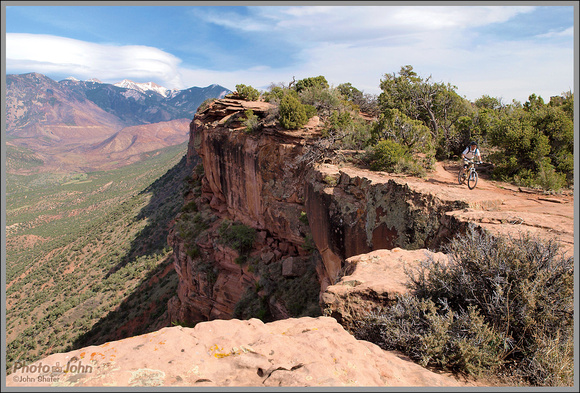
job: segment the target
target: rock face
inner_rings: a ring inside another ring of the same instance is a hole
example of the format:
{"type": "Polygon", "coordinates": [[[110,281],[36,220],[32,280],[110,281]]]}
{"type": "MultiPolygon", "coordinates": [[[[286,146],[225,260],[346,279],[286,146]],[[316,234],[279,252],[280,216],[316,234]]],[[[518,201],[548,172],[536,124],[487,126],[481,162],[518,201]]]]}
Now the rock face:
{"type": "Polygon", "coordinates": [[[332,165],[322,165],[312,172],[311,181],[307,183],[306,210],[310,219],[313,238],[322,256],[329,283],[334,284],[339,277],[345,259],[357,255],[380,249],[391,249],[397,247],[408,249],[430,248],[441,242],[441,235],[456,232],[458,227],[446,228],[441,224],[446,212],[468,207],[467,203],[459,200],[442,198],[432,193],[426,193],[410,185],[403,179],[380,177],[368,171],[361,172],[352,168],[338,168],[332,165]]]}
{"type": "Polygon", "coordinates": [[[270,387],[359,386],[392,387],[405,386],[458,387],[475,386],[475,384],[458,380],[448,375],[434,373],[407,360],[399,353],[383,350],[369,342],[357,340],[332,318],[325,317],[313,318],[306,317],[297,319],[287,319],[265,324],[257,319],[243,320],[221,320],[199,323],[195,328],[171,327],[147,334],[64,353],[56,353],[34,363],[9,372],[6,384],[10,387],[119,386],[140,387],[177,386],[215,387],[270,387]],[[54,367],[62,367],[61,373],[54,367]]]}
{"type": "MultiPolygon", "coordinates": [[[[174,250],[176,272],[180,277],[178,295],[169,303],[169,312],[174,321],[186,321],[190,323],[218,318],[227,319],[232,317],[236,306],[247,292],[257,285],[265,267],[276,277],[287,282],[304,279],[309,273],[315,280],[322,265],[304,248],[306,237],[311,231],[304,219],[304,186],[306,170],[300,160],[304,144],[316,134],[317,118],[313,118],[307,129],[295,132],[281,129],[275,122],[265,122],[260,132],[250,133],[244,130],[245,111],[250,110],[261,119],[267,118],[271,105],[264,102],[251,102],[234,99],[223,99],[216,101],[195,116],[190,126],[189,161],[199,155],[203,172],[191,174],[199,188],[186,197],[195,202],[202,214],[201,219],[210,227],[191,245],[191,235],[182,236],[175,228],[168,239],[174,250]],[[249,255],[242,256],[239,251],[220,241],[219,227],[226,220],[256,229],[256,239],[249,255]],[[238,263],[241,257],[256,261],[260,268],[255,269],[246,263],[238,263]],[[199,248],[199,257],[188,255],[193,247],[199,248]]],[[[270,298],[258,290],[255,295],[269,303],[267,313],[281,317],[293,315],[283,300],[270,298]]],[[[185,221],[183,216],[177,220],[185,221]]]]}
{"type": "Polygon", "coordinates": [[[212,207],[218,210],[225,209],[233,219],[261,230],[268,230],[273,236],[286,239],[295,244],[301,244],[304,237],[301,233],[304,229],[299,220],[303,199],[303,169],[297,161],[302,149],[303,137],[283,133],[274,127],[263,129],[258,136],[247,134],[241,122],[245,110],[251,110],[260,117],[264,117],[271,105],[267,103],[225,99],[216,102],[210,110],[196,116],[193,121],[194,146],[202,160],[205,176],[206,188],[212,195],[212,207]]]}
{"type": "Polygon", "coordinates": [[[326,274],[321,290],[326,289],[325,283],[334,284],[340,278],[345,259],[374,250],[400,248],[411,250],[425,249],[438,250],[456,234],[465,232],[467,225],[471,223],[497,234],[515,234],[521,231],[528,231],[545,238],[555,238],[567,252],[573,252],[573,197],[561,196],[553,200],[512,190],[508,185],[497,185],[482,179],[475,190],[457,184],[454,173],[448,172],[439,162],[435,172],[425,179],[397,176],[350,167],[340,167],[328,164],[321,165],[312,170],[306,186],[306,208],[314,241],[322,256],[326,274]]]}

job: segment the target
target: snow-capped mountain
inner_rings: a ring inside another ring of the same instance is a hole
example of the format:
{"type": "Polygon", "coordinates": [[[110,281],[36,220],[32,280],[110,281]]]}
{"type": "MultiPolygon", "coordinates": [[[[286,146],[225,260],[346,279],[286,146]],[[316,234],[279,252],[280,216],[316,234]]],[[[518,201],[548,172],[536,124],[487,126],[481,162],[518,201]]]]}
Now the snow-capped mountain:
{"type": "Polygon", "coordinates": [[[115,86],[135,90],[145,93],[149,91],[155,92],[163,96],[169,98],[174,95],[179,91],[175,90],[168,89],[153,82],[137,83],[127,79],[125,79],[122,81],[113,85],[115,86]]]}

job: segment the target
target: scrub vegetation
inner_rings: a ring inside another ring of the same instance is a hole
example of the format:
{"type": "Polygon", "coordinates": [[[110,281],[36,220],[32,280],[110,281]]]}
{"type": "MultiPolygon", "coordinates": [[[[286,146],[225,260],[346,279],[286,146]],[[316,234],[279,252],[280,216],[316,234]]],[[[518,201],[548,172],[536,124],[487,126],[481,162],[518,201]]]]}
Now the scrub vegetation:
{"type": "Polygon", "coordinates": [[[167,301],[176,292],[177,276],[173,270],[162,274],[171,262],[168,257],[172,251],[167,244],[168,224],[183,206],[182,187],[188,169],[185,159],[186,143],[146,154],[140,162],[113,171],[65,174],[7,175],[6,222],[6,370],[16,361],[31,362],[49,354],[72,349],[75,342],[89,345],[144,332],[148,324],[130,328],[128,321],[141,317],[152,323],[165,312],[167,301]],[[155,275],[159,281],[156,286],[149,286],[148,281],[155,275]]]}

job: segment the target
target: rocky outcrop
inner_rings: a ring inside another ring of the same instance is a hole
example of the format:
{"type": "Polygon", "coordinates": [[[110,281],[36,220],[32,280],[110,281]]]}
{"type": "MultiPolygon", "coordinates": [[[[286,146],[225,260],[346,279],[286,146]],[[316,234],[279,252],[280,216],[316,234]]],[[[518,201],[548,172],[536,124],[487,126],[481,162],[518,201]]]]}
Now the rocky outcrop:
{"type": "Polygon", "coordinates": [[[311,223],[312,236],[322,256],[329,284],[334,284],[340,276],[346,258],[380,249],[392,249],[396,247],[407,249],[434,248],[441,243],[442,239],[456,232],[460,228],[448,219],[449,226],[443,226],[442,219],[447,212],[468,207],[469,203],[453,198],[447,198],[428,192],[426,193],[410,184],[406,179],[381,176],[369,171],[363,171],[347,167],[339,168],[333,165],[321,165],[313,172],[310,180],[306,185],[306,210],[311,223]]]}
{"type": "Polygon", "coordinates": [[[446,254],[440,252],[436,253],[425,249],[411,250],[404,250],[398,247],[390,250],[382,249],[351,257],[346,260],[345,274],[336,284],[328,286],[321,296],[321,303],[325,314],[334,318],[350,332],[356,332],[357,322],[362,320],[371,313],[380,313],[383,309],[397,302],[397,296],[408,292],[407,284],[408,280],[407,272],[412,272],[425,260],[430,259],[442,261],[447,258],[446,254]]]}
{"type": "MultiPolygon", "coordinates": [[[[198,113],[192,121],[188,159],[193,160],[197,154],[201,161],[192,177],[197,187],[186,198],[196,204],[201,219],[208,228],[193,241],[191,235],[181,235],[175,228],[170,234],[169,241],[174,251],[176,270],[180,278],[178,294],[169,304],[169,312],[174,320],[192,323],[205,320],[231,318],[243,297],[253,296],[268,304],[266,312],[273,317],[287,317],[293,314],[283,299],[285,295],[280,293],[273,298],[259,289],[261,277],[268,275],[273,279],[295,285],[299,280],[310,281],[307,285],[313,285],[312,278],[316,281],[321,264],[304,245],[310,230],[304,218],[304,184],[306,171],[300,159],[304,145],[316,134],[318,120],[314,117],[305,129],[294,132],[281,129],[276,122],[268,122],[267,118],[271,105],[264,102],[251,102],[235,99],[222,99],[214,102],[205,110],[198,113]],[[245,255],[220,241],[219,228],[225,221],[238,223],[257,230],[252,250],[245,255]],[[247,132],[243,121],[250,110],[263,121],[259,132],[247,132]],[[194,246],[197,250],[193,257],[190,252],[194,246]],[[240,263],[240,258],[247,262],[240,263]]],[[[187,216],[178,217],[176,227],[184,223],[187,216]]]]}
{"type": "Polygon", "coordinates": [[[267,231],[277,238],[286,239],[294,244],[303,244],[305,228],[299,219],[303,208],[304,194],[304,169],[298,160],[302,152],[303,146],[309,136],[307,132],[295,133],[285,132],[273,122],[265,125],[257,135],[246,132],[242,122],[245,110],[251,110],[261,118],[266,117],[271,105],[264,102],[251,102],[225,99],[215,102],[211,109],[196,115],[193,121],[194,146],[202,161],[205,173],[204,182],[205,191],[211,194],[211,206],[217,210],[226,210],[233,219],[258,229],[267,231]]]}
{"type": "MultiPolygon", "coordinates": [[[[326,287],[321,294],[321,306],[324,310],[324,314],[333,316],[349,331],[356,332],[356,322],[362,320],[371,312],[379,312],[394,302],[397,296],[408,291],[409,273],[425,259],[441,260],[447,258],[446,253],[430,251],[439,249],[458,233],[463,233],[470,223],[495,235],[517,236],[521,233],[527,232],[544,239],[557,240],[563,253],[573,256],[574,218],[573,196],[565,194],[547,197],[538,193],[499,183],[495,184],[481,179],[476,189],[471,191],[454,183],[453,176],[441,166],[428,179],[398,178],[388,175],[349,168],[340,169],[326,165],[324,171],[326,179],[336,179],[334,188],[321,188],[320,194],[328,198],[330,208],[325,213],[327,217],[334,218],[335,225],[346,224],[344,239],[351,239],[358,234],[361,243],[369,248],[373,246],[375,223],[388,223],[394,235],[390,237],[392,242],[382,249],[357,254],[345,247],[343,252],[348,256],[336,282],[326,287]],[[391,200],[399,208],[398,212],[383,209],[379,215],[380,203],[368,203],[368,195],[381,195],[385,200],[390,200],[388,189],[397,189],[398,202],[391,200]],[[362,222],[367,224],[365,228],[354,219],[344,220],[350,216],[340,212],[356,211],[362,222]],[[414,236],[395,236],[405,228],[415,228],[414,236]],[[355,181],[364,186],[351,187],[355,181]],[[360,194],[361,188],[372,191],[360,194]]],[[[323,228],[312,231],[330,240],[328,244],[349,244],[340,237],[325,235],[324,219],[313,221],[323,228]]]]}
{"type": "Polygon", "coordinates": [[[435,373],[413,363],[397,352],[385,351],[370,342],[357,340],[332,318],[325,317],[313,318],[306,317],[297,319],[287,319],[265,324],[258,319],[242,320],[222,320],[200,323],[194,328],[168,327],[155,332],[63,353],[56,353],[32,364],[16,365],[17,369],[9,370],[7,387],[82,387],[99,386],[158,387],[162,386],[229,387],[313,387],[317,386],[336,387],[400,387],[404,386],[459,387],[476,386],[473,382],[459,380],[449,375],[435,373]]]}
{"type": "Polygon", "coordinates": [[[428,249],[437,251],[458,233],[464,233],[470,223],[499,235],[516,234],[521,231],[530,232],[544,238],[555,238],[566,252],[573,253],[573,197],[564,195],[549,199],[537,194],[533,197],[526,193],[512,191],[507,185],[497,186],[482,179],[474,191],[457,184],[454,173],[448,172],[439,162],[435,171],[422,179],[370,171],[353,167],[324,164],[318,166],[312,171],[306,185],[305,205],[314,241],[322,256],[327,281],[323,281],[322,290],[335,283],[341,277],[345,259],[374,250],[400,248],[408,250],[428,249]]]}
{"type": "Polygon", "coordinates": [[[183,211],[176,217],[169,235],[175,270],[179,277],[178,293],[168,304],[169,321],[195,328],[173,327],[140,336],[52,356],[39,361],[46,366],[75,364],[77,372],[23,380],[19,371],[11,373],[10,386],[290,386],[473,386],[441,374],[432,373],[394,352],[384,351],[369,342],[356,340],[349,332],[367,313],[380,310],[406,291],[406,268],[412,269],[425,258],[447,258],[438,250],[455,234],[464,231],[471,222],[496,234],[514,234],[525,229],[544,237],[555,237],[570,251],[574,245],[573,196],[542,197],[481,179],[475,191],[457,184],[454,169],[447,171],[441,163],[425,178],[413,178],[326,163],[309,167],[304,159],[310,141],[320,135],[319,119],[315,116],[303,130],[288,131],[269,121],[270,104],[223,98],[196,115],[190,126],[189,162],[200,161],[189,178],[183,211]],[[224,231],[235,224],[252,230],[253,245],[245,250],[224,240],[224,231]],[[249,109],[261,119],[259,130],[248,132],[244,123],[249,109]],[[78,373],[80,363],[91,366],[90,372],[78,373]],[[324,312],[329,317],[308,317],[324,312]]]}

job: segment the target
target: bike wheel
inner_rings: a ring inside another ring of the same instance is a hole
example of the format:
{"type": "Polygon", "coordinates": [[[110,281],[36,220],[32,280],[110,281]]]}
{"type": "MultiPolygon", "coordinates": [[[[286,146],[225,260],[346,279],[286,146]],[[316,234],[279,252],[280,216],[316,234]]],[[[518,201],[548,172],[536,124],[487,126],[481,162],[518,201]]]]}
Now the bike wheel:
{"type": "Polygon", "coordinates": [[[465,171],[461,171],[461,169],[458,174],[458,182],[460,185],[464,184],[466,176],[465,175],[465,171]]]}
{"type": "Polygon", "coordinates": [[[476,187],[478,180],[478,173],[474,171],[470,173],[468,178],[467,181],[468,187],[470,190],[476,187]]]}

